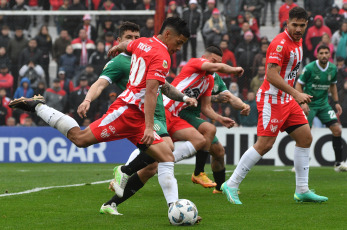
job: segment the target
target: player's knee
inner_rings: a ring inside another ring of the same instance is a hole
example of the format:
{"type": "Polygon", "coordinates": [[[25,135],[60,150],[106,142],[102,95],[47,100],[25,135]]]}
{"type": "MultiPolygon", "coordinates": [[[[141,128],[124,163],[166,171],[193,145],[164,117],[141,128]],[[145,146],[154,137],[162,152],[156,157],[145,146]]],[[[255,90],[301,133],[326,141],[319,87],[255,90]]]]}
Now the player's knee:
{"type": "Polygon", "coordinates": [[[155,162],[145,167],[144,169],[139,172],[139,177],[141,174],[141,177],[147,179],[147,180],[154,176],[157,172],[157,168],[158,164],[159,163],[155,162]]]}
{"type": "Polygon", "coordinates": [[[199,128],[199,132],[203,134],[206,137],[204,138],[209,137],[214,137],[216,133],[216,127],[210,123],[206,122],[204,122],[199,128]]]}
{"type": "Polygon", "coordinates": [[[340,127],[336,127],[338,128],[334,128],[332,131],[333,136],[338,137],[342,135],[342,131],[340,127]]]}
{"type": "Polygon", "coordinates": [[[211,150],[210,152],[213,157],[218,158],[223,158],[224,160],[225,151],[224,147],[218,142],[216,143],[211,145],[211,150]]]}
{"type": "Polygon", "coordinates": [[[305,136],[299,139],[301,140],[297,141],[297,146],[304,148],[309,148],[311,146],[312,140],[312,136],[310,135],[306,135],[308,136],[305,136]]]}

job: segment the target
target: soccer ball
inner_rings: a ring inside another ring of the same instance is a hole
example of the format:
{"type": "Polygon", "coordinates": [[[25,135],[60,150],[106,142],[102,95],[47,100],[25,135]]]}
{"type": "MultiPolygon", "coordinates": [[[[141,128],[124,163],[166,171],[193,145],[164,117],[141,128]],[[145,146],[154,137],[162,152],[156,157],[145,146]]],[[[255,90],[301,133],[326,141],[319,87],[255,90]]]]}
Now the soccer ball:
{"type": "Polygon", "coordinates": [[[178,201],[172,204],[169,208],[168,212],[168,216],[169,220],[172,225],[194,225],[197,220],[198,215],[198,211],[194,203],[193,202],[186,199],[179,199],[178,201]]]}

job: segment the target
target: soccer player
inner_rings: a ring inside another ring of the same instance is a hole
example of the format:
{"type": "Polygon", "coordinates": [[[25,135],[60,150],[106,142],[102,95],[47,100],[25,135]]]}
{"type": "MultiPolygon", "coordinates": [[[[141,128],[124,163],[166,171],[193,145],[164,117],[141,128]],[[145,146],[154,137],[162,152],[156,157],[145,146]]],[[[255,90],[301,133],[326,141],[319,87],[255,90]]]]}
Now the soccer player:
{"type": "Polygon", "coordinates": [[[338,95],[336,83],[337,83],[337,67],[332,63],[328,61],[331,55],[329,47],[324,45],[320,45],[317,50],[317,60],[312,62],[305,66],[296,84],[296,88],[299,92],[303,92],[313,96],[309,104],[302,104],[301,107],[307,116],[310,127],[312,127],[312,121],[316,115],[322,123],[329,127],[333,135],[332,143],[335,154],[335,163],[334,168],[336,172],[343,172],[347,171],[347,165],[343,162],[342,153],[343,145],[342,147],[341,129],[336,116],[335,112],[328,103],[328,91],[330,90],[338,115],[341,115],[342,109],[338,101],[338,95]]]}
{"type": "Polygon", "coordinates": [[[166,199],[168,205],[178,200],[178,193],[177,182],[174,176],[174,158],[171,149],[153,129],[154,112],[156,104],[158,87],[165,83],[165,78],[171,66],[170,55],[180,49],[190,36],[186,23],[181,18],[167,18],[164,22],[160,31],[159,35],[151,38],[142,38],[129,42],[126,47],[127,52],[132,53],[131,66],[129,81],[125,90],[110,107],[106,114],[101,118],[94,122],[85,130],[81,130],[76,121],[70,117],[46,105],[42,96],[35,96],[32,98],[22,98],[14,100],[9,104],[13,108],[20,108],[25,110],[34,112],[47,123],[62,133],[78,147],[86,147],[93,144],[126,138],[136,145],[143,149],[148,154],[158,161],[158,179],[166,199]]]}
{"type": "Polygon", "coordinates": [[[296,175],[296,188],[294,196],[294,200],[300,202],[323,202],[328,200],[327,197],[316,195],[308,186],[309,164],[309,154],[312,138],[308,122],[303,111],[299,105],[311,102],[312,96],[295,90],[293,86],[303,56],[302,45],[302,37],[307,26],[307,12],[302,8],[296,7],[290,10],[287,22],[287,29],[275,37],[271,43],[267,51],[265,68],[266,72],[265,80],[257,93],[257,107],[259,114],[257,129],[257,133],[258,137],[256,143],[243,154],[236,168],[230,178],[221,187],[229,202],[236,204],[242,204],[238,196],[238,189],[240,184],[250,170],[272,147],[275,141],[279,131],[285,131],[295,140],[296,144],[294,151],[294,164],[296,175]]]}

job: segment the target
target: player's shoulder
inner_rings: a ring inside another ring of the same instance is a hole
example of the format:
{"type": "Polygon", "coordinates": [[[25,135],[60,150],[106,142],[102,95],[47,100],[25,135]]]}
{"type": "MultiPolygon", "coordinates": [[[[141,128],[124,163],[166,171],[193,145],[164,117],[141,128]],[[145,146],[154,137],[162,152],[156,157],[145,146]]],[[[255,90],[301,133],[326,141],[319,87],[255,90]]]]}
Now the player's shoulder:
{"type": "Polygon", "coordinates": [[[337,72],[337,66],[335,64],[331,62],[329,62],[329,69],[333,71],[335,71],[336,70],[337,72]]]}

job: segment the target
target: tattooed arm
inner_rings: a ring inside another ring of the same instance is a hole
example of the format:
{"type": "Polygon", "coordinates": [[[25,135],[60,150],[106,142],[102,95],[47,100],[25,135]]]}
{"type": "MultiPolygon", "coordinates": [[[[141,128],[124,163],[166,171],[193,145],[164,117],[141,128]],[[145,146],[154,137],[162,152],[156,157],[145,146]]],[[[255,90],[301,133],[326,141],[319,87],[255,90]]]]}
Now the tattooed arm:
{"type": "Polygon", "coordinates": [[[195,98],[191,98],[185,95],[169,83],[166,81],[164,85],[163,85],[161,89],[163,94],[169,98],[173,100],[178,101],[185,102],[187,105],[192,106],[192,105],[196,107],[197,105],[197,101],[195,98]]]}

